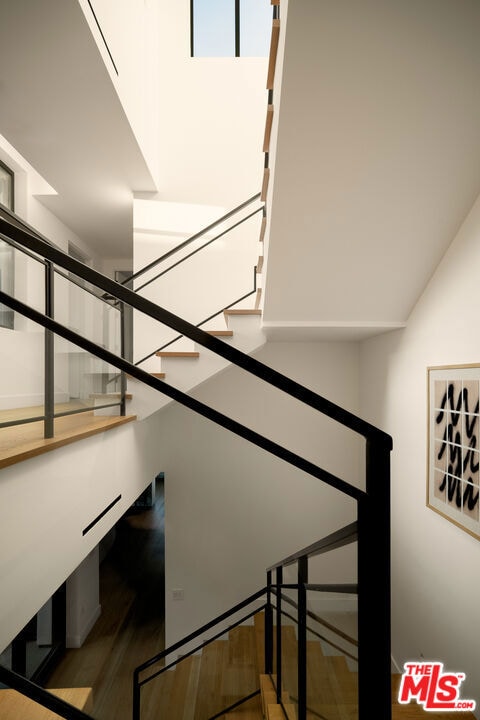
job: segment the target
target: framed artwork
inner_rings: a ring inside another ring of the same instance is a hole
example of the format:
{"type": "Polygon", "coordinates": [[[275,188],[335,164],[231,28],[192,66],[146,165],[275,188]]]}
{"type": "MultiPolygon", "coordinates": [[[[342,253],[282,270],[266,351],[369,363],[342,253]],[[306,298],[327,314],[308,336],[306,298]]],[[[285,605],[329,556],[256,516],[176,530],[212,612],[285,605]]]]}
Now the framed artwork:
{"type": "Polygon", "coordinates": [[[427,476],[427,506],[475,537],[480,539],[480,391],[480,365],[459,365],[459,366],[428,367],[428,453],[427,476]]]}

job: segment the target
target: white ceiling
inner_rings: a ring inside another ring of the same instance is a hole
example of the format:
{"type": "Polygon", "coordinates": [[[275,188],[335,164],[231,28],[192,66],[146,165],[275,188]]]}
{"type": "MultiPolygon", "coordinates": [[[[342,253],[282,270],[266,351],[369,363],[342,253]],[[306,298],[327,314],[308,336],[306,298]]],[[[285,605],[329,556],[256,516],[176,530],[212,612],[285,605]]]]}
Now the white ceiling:
{"type": "Polygon", "coordinates": [[[155,191],[154,184],[79,4],[72,0],[17,0],[0,4],[0,133],[22,154],[56,191],[59,195],[45,196],[41,199],[54,213],[102,254],[111,257],[132,256],[132,192],[155,191]]]}
{"type": "Polygon", "coordinates": [[[411,310],[480,191],[480,3],[476,0],[360,0],[290,0],[289,4],[280,109],[277,87],[274,101],[279,120],[272,202],[264,317],[275,335],[275,325],[297,327],[304,333],[309,322],[312,328],[351,327],[397,327],[406,321],[411,310]]]}

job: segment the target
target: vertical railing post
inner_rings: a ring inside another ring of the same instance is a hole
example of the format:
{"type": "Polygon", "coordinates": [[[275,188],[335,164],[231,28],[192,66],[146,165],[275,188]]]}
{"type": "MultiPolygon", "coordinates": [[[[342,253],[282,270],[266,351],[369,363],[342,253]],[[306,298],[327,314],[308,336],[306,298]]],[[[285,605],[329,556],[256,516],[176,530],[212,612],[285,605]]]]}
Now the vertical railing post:
{"type": "Polygon", "coordinates": [[[272,571],[267,571],[267,599],[265,611],[265,620],[264,639],[265,645],[264,652],[265,656],[264,669],[265,674],[272,674],[273,670],[273,611],[271,597],[272,571]]]}
{"type": "MultiPolygon", "coordinates": [[[[45,327],[44,332],[44,438],[54,438],[54,415],[55,411],[54,404],[54,333],[45,327]]],[[[45,266],[45,315],[50,318],[54,319],[54,270],[52,262],[46,261],[45,266]]]]}
{"type": "Polygon", "coordinates": [[[133,697],[132,716],[132,720],[140,720],[140,702],[141,700],[140,695],[141,689],[139,683],[139,673],[135,668],[133,676],[133,697]]]}
{"type": "Polygon", "coordinates": [[[279,566],[276,570],[276,593],[277,597],[276,616],[276,685],[277,703],[281,703],[282,685],[282,618],[281,614],[283,573],[283,568],[279,566]]]}
{"type": "Polygon", "coordinates": [[[359,720],[370,720],[373,706],[379,718],[391,720],[391,662],[390,527],[390,448],[389,443],[369,440],[366,447],[366,496],[358,501],[358,595],[359,687],[359,720]]]}
{"type": "MultiPolygon", "coordinates": [[[[126,355],[126,347],[125,324],[125,306],[124,302],[120,302],[120,331],[121,335],[120,339],[121,351],[121,357],[124,359],[126,355]]],[[[120,416],[126,416],[126,394],[127,380],[125,372],[122,371],[120,375],[120,416]]]]}
{"type": "Polygon", "coordinates": [[[298,559],[298,639],[297,645],[298,659],[298,720],[306,720],[307,714],[307,596],[306,583],[308,583],[308,557],[304,556],[298,559]]]}

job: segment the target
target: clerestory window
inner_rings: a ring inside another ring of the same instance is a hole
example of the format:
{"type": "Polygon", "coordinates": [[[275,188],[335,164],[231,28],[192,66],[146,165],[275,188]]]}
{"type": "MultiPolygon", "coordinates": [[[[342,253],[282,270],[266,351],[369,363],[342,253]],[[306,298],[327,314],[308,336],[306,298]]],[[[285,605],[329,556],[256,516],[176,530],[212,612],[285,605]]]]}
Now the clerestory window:
{"type": "Polygon", "coordinates": [[[269,50],[272,16],[271,4],[266,0],[191,0],[191,57],[267,57],[269,50]]]}

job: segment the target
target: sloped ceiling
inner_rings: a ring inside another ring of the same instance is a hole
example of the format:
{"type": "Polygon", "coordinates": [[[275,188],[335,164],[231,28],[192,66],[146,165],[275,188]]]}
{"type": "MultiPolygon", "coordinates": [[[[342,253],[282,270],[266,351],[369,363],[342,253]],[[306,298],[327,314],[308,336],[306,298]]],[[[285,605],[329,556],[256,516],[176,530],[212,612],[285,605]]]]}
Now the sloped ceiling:
{"type": "Polygon", "coordinates": [[[471,0],[289,0],[286,35],[280,107],[275,107],[279,119],[273,187],[264,316],[267,327],[290,327],[314,332],[315,328],[363,328],[366,333],[403,324],[480,191],[480,2],[471,0]]]}
{"type": "Polygon", "coordinates": [[[0,133],[25,157],[59,194],[42,198],[43,202],[70,227],[104,255],[118,257],[132,255],[132,191],[155,191],[155,186],[83,13],[77,0],[16,0],[0,4],[0,133]]]}

